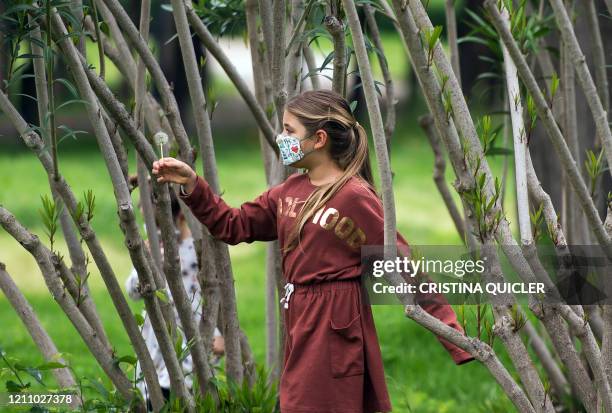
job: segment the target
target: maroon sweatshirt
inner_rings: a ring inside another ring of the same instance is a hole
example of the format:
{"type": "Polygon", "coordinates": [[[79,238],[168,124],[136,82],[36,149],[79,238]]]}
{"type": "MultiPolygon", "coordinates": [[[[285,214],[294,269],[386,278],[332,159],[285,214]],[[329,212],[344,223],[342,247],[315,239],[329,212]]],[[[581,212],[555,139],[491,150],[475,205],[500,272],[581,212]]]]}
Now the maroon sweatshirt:
{"type": "MultiPolygon", "coordinates": [[[[382,201],[359,177],[353,177],[319,210],[305,224],[301,233],[299,246],[282,256],[282,268],[285,281],[297,284],[318,284],[325,281],[358,280],[361,272],[361,245],[384,245],[384,222],[382,201]]],[[[213,192],[204,179],[198,176],[194,190],[188,196],[181,192],[180,196],[199,221],[203,223],[214,237],[229,244],[244,242],[279,240],[279,246],[283,247],[297,215],[306,199],[317,188],[311,183],[307,174],[295,173],[280,184],[269,189],[252,201],[243,203],[239,208],[232,208],[213,192]]],[[[380,355],[374,327],[372,322],[364,325],[365,346],[370,345],[370,351],[366,351],[366,383],[364,406],[371,406],[368,411],[386,411],[390,410],[380,355]]],[[[463,332],[452,308],[441,294],[417,295],[417,301],[421,302],[425,311],[457,330],[463,332]]],[[[474,359],[470,354],[442,338],[437,337],[457,365],[474,359]]],[[[409,245],[398,232],[398,245],[409,245]]],[[[303,405],[297,411],[317,411],[317,407],[307,408],[303,405]]],[[[371,319],[369,304],[365,310],[367,319],[371,319]]],[[[283,383],[281,379],[281,409],[283,402],[283,383]]],[[[330,407],[330,412],[346,411],[330,407]]],[[[293,410],[287,407],[283,412],[293,410]]],[[[317,361],[313,358],[311,366],[317,361]]]]}

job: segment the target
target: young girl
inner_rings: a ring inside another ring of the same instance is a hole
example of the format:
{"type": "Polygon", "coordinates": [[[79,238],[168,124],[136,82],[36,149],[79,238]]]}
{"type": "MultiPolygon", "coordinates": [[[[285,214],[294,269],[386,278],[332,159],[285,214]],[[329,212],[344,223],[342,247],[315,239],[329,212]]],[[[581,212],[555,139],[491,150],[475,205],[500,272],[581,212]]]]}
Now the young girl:
{"type": "MultiPolygon", "coordinates": [[[[283,183],[269,189],[253,201],[242,204],[240,208],[232,208],[211,190],[205,180],[184,163],[172,158],[164,158],[154,163],[152,171],[160,182],[173,182],[181,185],[181,197],[214,237],[230,244],[278,239],[281,247],[283,275],[286,281],[285,294],[281,301],[284,305],[286,334],[284,362],[280,383],[280,405],[282,413],[367,413],[392,411],[384,377],[382,360],[370,306],[360,287],[361,258],[360,249],[362,245],[383,245],[383,206],[374,189],[368,154],[367,134],[354,118],[346,99],[329,90],[306,91],[287,102],[283,118],[283,132],[277,139],[283,164],[307,170],[305,174],[295,173],[283,183]]],[[[441,295],[429,295],[423,309],[454,328],[463,332],[452,309],[441,295]]],[[[438,338],[458,365],[473,359],[471,355],[441,338],[438,338]]],[[[398,234],[398,245],[408,245],[402,236],[398,234]]]]}

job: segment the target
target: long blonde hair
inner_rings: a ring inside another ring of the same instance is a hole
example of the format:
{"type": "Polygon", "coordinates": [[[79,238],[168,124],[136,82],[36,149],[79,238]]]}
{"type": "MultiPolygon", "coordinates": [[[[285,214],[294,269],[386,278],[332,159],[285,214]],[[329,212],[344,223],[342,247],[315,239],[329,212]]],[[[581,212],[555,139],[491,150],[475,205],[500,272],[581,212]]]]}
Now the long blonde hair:
{"type": "Polygon", "coordinates": [[[365,130],[356,120],[347,101],[338,93],[328,90],[315,90],[304,92],[295,96],[287,102],[285,109],[296,117],[305,127],[308,135],[314,134],[317,130],[322,129],[326,131],[330,142],[330,154],[344,172],[336,182],[319,187],[307,198],[296,218],[295,225],[289,235],[282,253],[286,253],[296,248],[299,243],[300,234],[305,224],[312,215],[334,196],[351,177],[358,176],[374,191],[373,177],[369,160],[368,139],[365,130]]]}

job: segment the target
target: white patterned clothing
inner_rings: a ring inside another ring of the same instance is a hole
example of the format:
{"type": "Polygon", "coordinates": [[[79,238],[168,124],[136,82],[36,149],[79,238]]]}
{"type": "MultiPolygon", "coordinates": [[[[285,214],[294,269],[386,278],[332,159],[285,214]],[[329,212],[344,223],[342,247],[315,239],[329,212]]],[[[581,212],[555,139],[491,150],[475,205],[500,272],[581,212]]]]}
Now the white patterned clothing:
{"type": "MultiPolygon", "coordinates": [[[[199,322],[201,315],[201,289],[197,277],[198,270],[197,257],[192,237],[188,237],[179,243],[179,254],[181,266],[181,273],[184,286],[191,303],[195,321],[199,322]]],[[[148,315],[143,310],[144,322],[142,329],[142,334],[156,370],[161,388],[170,389],[170,384],[169,376],[163,358],[148,315]]],[[[176,308],[172,305],[178,329],[183,339],[183,350],[186,354],[181,364],[185,377],[185,381],[188,387],[192,387],[192,373],[193,369],[192,358],[186,348],[186,341],[176,308]]],[[[142,299],[139,289],[138,276],[134,268],[126,281],[126,289],[129,297],[135,300],[142,299]]],[[[147,400],[148,394],[144,380],[139,380],[137,385],[143,396],[147,400]]],[[[141,376],[140,363],[136,365],[136,376],[141,376]]],[[[171,304],[173,304],[172,296],[169,289],[165,289],[171,304]]],[[[221,336],[220,331],[215,327],[214,336],[221,336]]]]}

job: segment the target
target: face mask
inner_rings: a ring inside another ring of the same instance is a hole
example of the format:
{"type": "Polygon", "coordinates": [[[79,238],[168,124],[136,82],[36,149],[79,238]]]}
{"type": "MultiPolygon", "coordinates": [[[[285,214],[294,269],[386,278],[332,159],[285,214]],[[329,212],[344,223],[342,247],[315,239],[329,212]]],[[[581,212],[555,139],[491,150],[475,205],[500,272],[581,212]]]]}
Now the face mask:
{"type": "Polygon", "coordinates": [[[305,139],[309,139],[311,137],[300,139],[294,136],[290,135],[278,134],[276,140],[276,142],[279,148],[281,157],[283,164],[287,166],[292,164],[304,158],[307,154],[312,152],[312,151],[305,154],[302,150],[300,142],[305,139]]]}

